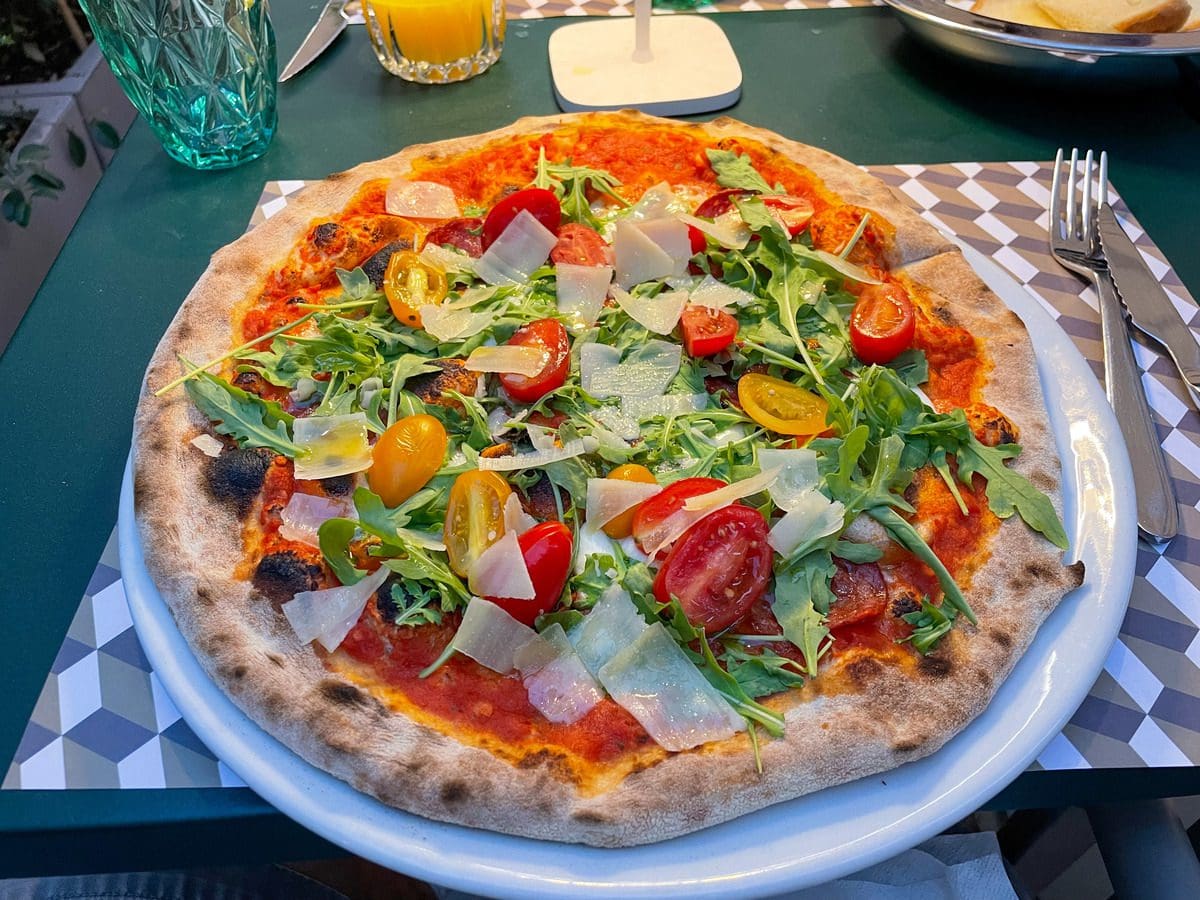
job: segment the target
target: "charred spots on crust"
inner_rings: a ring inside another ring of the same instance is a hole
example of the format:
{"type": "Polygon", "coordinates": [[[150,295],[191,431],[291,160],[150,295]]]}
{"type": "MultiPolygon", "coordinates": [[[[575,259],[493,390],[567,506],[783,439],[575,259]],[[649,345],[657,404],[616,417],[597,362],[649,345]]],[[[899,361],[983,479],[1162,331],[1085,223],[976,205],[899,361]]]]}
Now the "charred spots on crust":
{"type": "Polygon", "coordinates": [[[917,612],[922,608],[920,602],[917,598],[911,591],[903,590],[900,594],[892,599],[890,605],[890,612],[893,617],[900,618],[905,615],[917,612]]]}
{"type": "Polygon", "coordinates": [[[266,555],[258,562],[252,581],[256,589],[270,599],[281,603],[291,599],[298,592],[315,590],[319,588],[322,571],[320,566],[306,560],[293,550],[285,550],[266,555]]]}
{"type": "Polygon", "coordinates": [[[855,660],[846,666],[846,672],[851,681],[860,689],[866,688],[882,674],[882,668],[879,662],[869,657],[865,657],[855,660]]]}
{"type": "Polygon", "coordinates": [[[330,496],[341,497],[349,496],[353,491],[356,481],[355,477],[352,473],[348,475],[333,476],[320,479],[320,483],[326,495],[330,496]]]}
{"type": "Polygon", "coordinates": [[[434,404],[462,411],[462,403],[447,394],[448,391],[455,391],[466,396],[471,396],[476,392],[479,374],[466,370],[464,360],[455,358],[430,360],[431,364],[438,367],[441,371],[417,375],[407,380],[405,388],[415,394],[426,404],[434,404]]]}
{"type": "Polygon", "coordinates": [[[220,670],[226,678],[236,681],[243,679],[248,672],[247,666],[241,664],[231,667],[224,667],[220,670]]]}
{"type": "Polygon", "coordinates": [[[950,660],[937,656],[922,656],[917,665],[918,671],[923,677],[940,680],[949,676],[953,673],[954,667],[950,660]]]}
{"type": "Polygon", "coordinates": [[[594,812],[585,810],[572,813],[572,819],[583,825],[602,826],[608,824],[608,819],[594,812]]]}
{"type": "Polygon", "coordinates": [[[222,453],[211,461],[207,468],[206,479],[208,490],[215,499],[233,504],[240,515],[244,515],[250,504],[260,491],[267,471],[274,457],[273,453],[265,449],[235,448],[222,453]]]}
{"type": "Polygon", "coordinates": [[[988,404],[976,403],[966,410],[967,419],[972,431],[981,443],[993,447],[1005,444],[1016,443],[1019,437],[1019,429],[1007,416],[988,404]]]}
{"type": "Polygon", "coordinates": [[[217,599],[207,587],[199,586],[196,590],[196,600],[200,605],[209,606],[213,605],[217,599]]]}
{"type": "Polygon", "coordinates": [[[323,222],[314,227],[310,235],[310,241],[316,247],[323,250],[327,250],[333,248],[344,230],[340,224],[335,222],[323,222]]]}
{"type": "Polygon", "coordinates": [[[979,668],[974,671],[975,676],[985,690],[990,689],[993,682],[993,678],[988,672],[981,668],[979,668]]]}
{"type": "Polygon", "coordinates": [[[376,290],[382,290],[385,272],[393,254],[405,250],[413,249],[412,241],[405,239],[390,242],[376,252],[360,265],[361,267],[376,290]]]}
{"type": "Polygon", "coordinates": [[[923,735],[895,742],[892,748],[895,753],[908,753],[917,751],[925,743],[926,739],[923,735]]]}
{"type": "Polygon", "coordinates": [[[455,780],[447,782],[442,788],[440,796],[443,802],[449,805],[456,805],[464,803],[470,799],[470,791],[467,785],[463,782],[455,780]]]}
{"type": "Polygon", "coordinates": [[[949,307],[944,305],[933,307],[933,312],[936,318],[943,324],[949,326],[954,326],[956,322],[955,316],[949,307]]]}
{"type": "Polygon", "coordinates": [[[394,623],[401,612],[400,606],[396,601],[393,595],[393,587],[403,583],[399,576],[391,576],[379,587],[374,596],[375,604],[380,616],[385,622],[394,623]]]}
{"type": "Polygon", "coordinates": [[[986,632],[988,636],[993,642],[1002,647],[1007,648],[1011,647],[1013,640],[1011,635],[1006,631],[996,628],[991,628],[986,632]]]}
{"type": "Polygon", "coordinates": [[[185,342],[190,338],[193,333],[192,327],[189,321],[185,319],[180,322],[178,327],[177,336],[180,342],[185,342]]]}
{"type": "Polygon", "coordinates": [[[271,663],[280,668],[285,668],[285,660],[277,654],[269,653],[266,656],[271,663]]]}
{"type": "Polygon", "coordinates": [[[239,373],[235,376],[232,383],[236,386],[244,390],[257,396],[261,396],[267,386],[265,380],[259,373],[247,370],[239,373]]]}
{"type": "Polygon", "coordinates": [[[367,694],[354,685],[335,679],[324,679],[318,686],[318,690],[322,697],[337,706],[358,707],[366,707],[370,705],[370,700],[367,694]]]}

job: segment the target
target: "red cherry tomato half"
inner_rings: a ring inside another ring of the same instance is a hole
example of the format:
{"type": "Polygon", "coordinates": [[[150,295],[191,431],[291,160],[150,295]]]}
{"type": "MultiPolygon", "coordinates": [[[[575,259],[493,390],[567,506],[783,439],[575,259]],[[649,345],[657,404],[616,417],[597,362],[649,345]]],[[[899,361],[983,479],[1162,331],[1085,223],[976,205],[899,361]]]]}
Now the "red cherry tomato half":
{"type": "Polygon", "coordinates": [[[558,242],[550,253],[550,260],[556,264],[561,263],[584,266],[597,266],[612,265],[613,257],[611,248],[601,235],[587,226],[577,223],[567,223],[558,230],[558,242]]]}
{"type": "Polygon", "coordinates": [[[786,195],[764,197],[764,204],[784,227],[790,236],[795,236],[805,229],[814,213],[814,208],[811,202],[804,198],[786,195]]]}
{"type": "Polygon", "coordinates": [[[684,612],[692,624],[704,627],[709,635],[724,630],[743,617],[768,586],[772,571],[772,549],[768,543],[768,528],[765,519],[757,510],[741,505],[732,505],[717,510],[696,523],[679,538],[657,575],[654,584],[654,595],[660,603],[668,603],[672,596],[678,597],[684,612]]]}
{"type": "Polygon", "coordinates": [[[727,312],[696,304],[688,304],[684,309],[681,318],[681,327],[684,346],[688,354],[693,357],[702,357],[711,356],[725,349],[733,342],[738,330],[737,320],[727,312]]]}
{"type": "Polygon", "coordinates": [[[682,508],[688,498],[711,492],[725,486],[725,482],[715,478],[697,477],[681,479],[666,487],[663,491],[640,504],[634,516],[632,527],[632,533],[639,546],[645,551],[645,540],[669,516],[682,508]]]}
{"type": "Polygon", "coordinates": [[[887,586],[879,566],[874,563],[856,564],[834,557],[836,572],[831,581],[831,589],[837,599],[830,607],[826,622],[829,628],[835,628],[879,617],[886,611],[888,604],[887,586]]]}
{"type": "Polygon", "coordinates": [[[849,323],[852,349],[860,361],[869,364],[881,364],[889,362],[911,345],[915,334],[915,317],[912,304],[902,287],[888,283],[880,285],[870,285],[864,288],[851,313],[849,323]]]}
{"type": "Polygon", "coordinates": [[[546,354],[546,362],[542,370],[533,376],[525,376],[513,373],[505,373],[498,376],[502,385],[511,398],[519,402],[532,403],[564,384],[569,370],[569,341],[567,331],[558,320],[549,318],[528,323],[517,330],[509,340],[507,344],[533,347],[544,350],[546,354]]]}
{"type": "Polygon", "coordinates": [[[691,252],[693,256],[706,250],[707,246],[707,239],[704,233],[694,226],[687,225],[691,252]]]}
{"type": "Polygon", "coordinates": [[[560,599],[568,577],[572,558],[573,540],[570,529],[559,521],[548,521],[536,525],[518,537],[518,542],[535,591],[535,598],[531,600],[486,597],[523,624],[532,626],[538,616],[553,609],[560,599]]]}
{"type": "Polygon", "coordinates": [[[438,246],[450,245],[475,258],[481,256],[483,251],[481,229],[483,222],[480,218],[457,218],[443,223],[428,233],[423,246],[433,245],[438,246]]]}
{"type": "Polygon", "coordinates": [[[500,235],[521,211],[526,210],[545,227],[552,232],[557,233],[561,224],[561,206],[555,194],[551,190],[540,188],[527,188],[515,192],[496,203],[488,214],[483,224],[482,235],[482,246],[485,251],[500,235]]]}

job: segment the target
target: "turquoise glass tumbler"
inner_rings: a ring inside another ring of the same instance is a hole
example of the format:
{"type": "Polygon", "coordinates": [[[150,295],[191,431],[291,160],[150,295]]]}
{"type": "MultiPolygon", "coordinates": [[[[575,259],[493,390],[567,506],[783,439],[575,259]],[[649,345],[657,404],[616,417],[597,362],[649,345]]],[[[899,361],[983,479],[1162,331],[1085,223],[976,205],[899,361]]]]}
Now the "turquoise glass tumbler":
{"type": "Polygon", "coordinates": [[[261,156],[267,150],[277,125],[276,100],[277,69],[275,39],[265,0],[80,0],[98,44],[131,102],[156,134],[168,154],[183,164],[202,170],[230,168],[261,156]]]}

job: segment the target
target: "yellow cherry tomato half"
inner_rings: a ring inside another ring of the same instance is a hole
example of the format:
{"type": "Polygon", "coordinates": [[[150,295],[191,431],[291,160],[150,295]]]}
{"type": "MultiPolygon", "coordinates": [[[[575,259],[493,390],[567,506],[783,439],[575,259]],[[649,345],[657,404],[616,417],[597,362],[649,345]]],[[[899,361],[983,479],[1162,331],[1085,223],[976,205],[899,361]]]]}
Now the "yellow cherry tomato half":
{"type": "Polygon", "coordinates": [[[385,430],[372,450],[373,463],[367,472],[367,480],[371,490],[378,494],[387,506],[396,507],[420,490],[433,476],[441,466],[447,450],[448,440],[447,434],[440,421],[426,413],[401,418],[385,430]]]}
{"type": "Polygon", "coordinates": [[[463,577],[468,575],[471,564],[489,547],[505,534],[504,505],[512,490],[504,478],[494,471],[472,470],[459,475],[450,489],[443,536],[449,562],[454,572],[463,577]]]}
{"type": "MultiPolygon", "coordinates": [[[[606,477],[610,479],[649,484],[656,484],[656,479],[652,472],[646,467],[638,464],[624,464],[612,470],[606,477]]],[[[612,539],[621,539],[631,536],[634,516],[640,503],[605,523],[602,527],[603,532],[612,539]]]]}
{"type": "Polygon", "coordinates": [[[402,250],[393,254],[385,271],[383,286],[390,308],[397,320],[403,324],[416,328],[422,325],[419,313],[419,307],[426,304],[439,304],[448,294],[447,280],[444,273],[422,262],[417,253],[410,250],[402,250]]]}
{"type": "Polygon", "coordinates": [[[828,405],[824,399],[784,380],[758,373],[747,373],[738,382],[738,400],[744,411],[758,424],[773,432],[790,435],[815,435],[825,430],[828,405]]]}

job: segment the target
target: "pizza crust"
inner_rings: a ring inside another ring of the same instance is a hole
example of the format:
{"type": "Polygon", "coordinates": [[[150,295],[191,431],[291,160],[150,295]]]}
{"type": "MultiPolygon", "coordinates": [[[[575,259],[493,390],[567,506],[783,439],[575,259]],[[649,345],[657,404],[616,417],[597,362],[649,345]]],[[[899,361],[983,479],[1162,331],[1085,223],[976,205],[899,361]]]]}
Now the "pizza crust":
{"type": "MultiPolygon", "coordinates": [[[[392,712],[367,692],[331,674],[309,647],[300,645],[276,606],[232,574],[242,561],[241,522],[228,505],[212,501],[205,484],[203,455],[187,442],[208,424],[179,389],[157,399],[151,391],[178,375],[177,352],[194,361],[217,357],[228,349],[231,313],[305,233],[311,219],[341,209],[365,180],[403,175],[420,155],[455,155],[503,137],[540,132],[584,117],[527,118],[490,134],[410,148],[385,160],[367,163],[308,187],[279,214],[218,253],[177,314],[149,365],[134,428],[135,508],[148,570],[205,670],[252,719],[308,761],[393,806],[431,818],[528,837],[615,847],[654,842],[716,824],[781,801],[885,770],[932,753],[982,710],[1056,603],[1082,580],[1082,565],[1064,566],[1059,552],[1015,517],[1001,524],[989,560],[975,576],[969,597],[982,625],[977,629],[962,623],[911,674],[865,659],[848,667],[861,692],[789,700],[786,737],[761,743],[763,773],[759,775],[746,736],[675,755],[630,776],[611,792],[583,798],[546,757],[515,766],[392,712]]],[[[933,292],[950,315],[986,342],[995,365],[984,397],[1019,425],[1024,450],[1016,465],[1062,509],[1057,455],[1044,411],[1034,355],[1023,325],[978,279],[955,248],[879,182],[831,154],[722,117],[707,125],[674,125],[712,135],[750,137],[806,166],[844,200],[879,212],[898,229],[890,263],[933,292]]],[[[669,121],[622,113],[631,126],[669,121]]]]}

